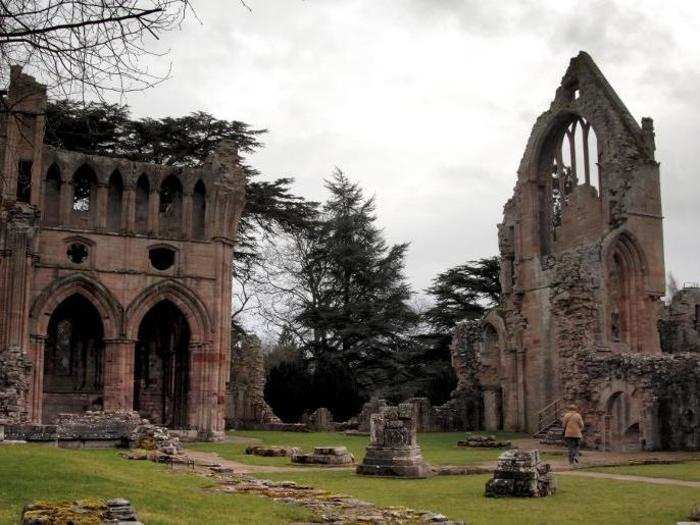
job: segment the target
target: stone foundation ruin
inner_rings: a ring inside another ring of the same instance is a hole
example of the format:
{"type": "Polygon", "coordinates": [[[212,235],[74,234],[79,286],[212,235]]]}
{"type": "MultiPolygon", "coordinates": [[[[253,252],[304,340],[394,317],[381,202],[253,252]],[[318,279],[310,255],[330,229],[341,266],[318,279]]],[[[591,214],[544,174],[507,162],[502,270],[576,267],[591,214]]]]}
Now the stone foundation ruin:
{"type": "Polygon", "coordinates": [[[313,454],[301,454],[293,455],[291,459],[292,463],[305,464],[310,464],[333,465],[337,466],[342,465],[350,465],[354,463],[355,459],[353,455],[349,453],[346,447],[342,446],[338,447],[315,447],[313,454]]]}
{"type": "Polygon", "coordinates": [[[553,495],[556,491],[556,481],[549,464],[541,463],[538,451],[526,451],[513,450],[504,452],[499,458],[492,479],[488,480],[485,489],[485,497],[543,497],[553,495]]]}
{"type": "Polygon", "coordinates": [[[417,420],[413,405],[405,402],[397,407],[386,407],[379,413],[371,416],[370,427],[370,444],[366,449],[366,454],[356,471],[359,475],[397,477],[420,478],[427,477],[430,473],[430,467],[424,460],[416,438],[417,420]]]}

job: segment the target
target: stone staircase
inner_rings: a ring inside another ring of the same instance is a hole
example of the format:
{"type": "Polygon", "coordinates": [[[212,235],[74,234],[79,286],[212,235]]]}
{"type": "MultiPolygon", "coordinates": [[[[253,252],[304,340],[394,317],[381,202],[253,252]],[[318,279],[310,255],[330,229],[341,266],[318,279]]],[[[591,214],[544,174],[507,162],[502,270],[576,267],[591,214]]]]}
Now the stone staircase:
{"type": "Polygon", "coordinates": [[[564,430],[560,422],[555,422],[547,429],[537,433],[535,437],[539,438],[539,442],[542,444],[557,446],[564,446],[565,442],[563,436],[564,430]]]}
{"type": "Polygon", "coordinates": [[[538,412],[537,417],[538,425],[533,437],[539,439],[541,444],[554,445],[564,445],[563,432],[563,428],[561,422],[563,404],[561,399],[557,399],[538,412]]]}

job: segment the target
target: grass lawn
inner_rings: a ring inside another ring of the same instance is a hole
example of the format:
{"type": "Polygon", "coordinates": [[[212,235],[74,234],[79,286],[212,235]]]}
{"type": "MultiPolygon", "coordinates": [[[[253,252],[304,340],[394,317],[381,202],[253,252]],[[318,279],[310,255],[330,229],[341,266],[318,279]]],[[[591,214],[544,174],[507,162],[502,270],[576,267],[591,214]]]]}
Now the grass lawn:
{"type": "Polygon", "coordinates": [[[489,476],[445,476],[422,480],[406,480],[375,478],[357,476],[351,471],[300,471],[288,473],[260,474],[264,479],[291,480],[351,495],[383,506],[404,506],[416,509],[440,512],[453,519],[461,519],[471,524],[556,524],[560,523],[603,524],[673,524],[686,518],[694,504],[700,501],[700,490],[692,488],[652,485],[636,482],[627,482],[569,476],[558,476],[559,490],[556,496],[539,499],[490,499],[483,496],[484,486],[489,476]]]}
{"type": "Polygon", "coordinates": [[[168,467],[145,461],[130,461],[120,458],[116,449],[81,451],[59,449],[48,445],[0,445],[0,524],[18,523],[23,504],[36,500],[71,500],[89,497],[105,498],[124,497],[132,502],[140,519],[147,524],[178,524],[285,523],[307,519],[311,516],[305,509],[250,495],[221,494],[203,490],[211,485],[210,481],[197,475],[170,472],[168,467]]]}
{"type": "MultiPolygon", "coordinates": [[[[687,481],[696,481],[700,482],[700,461],[689,461],[683,463],[663,465],[664,464],[650,465],[627,466],[596,468],[590,470],[607,473],[639,476],[665,478],[682,480],[687,481]]],[[[698,500],[700,503],[700,494],[698,500]]]]}
{"type": "MultiPolygon", "coordinates": [[[[359,462],[363,458],[369,438],[365,436],[348,436],[342,433],[330,432],[314,432],[304,433],[272,431],[232,431],[230,436],[257,439],[268,445],[300,446],[305,452],[311,452],[314,446],[346,446],[359,462]]],[[[424,458],[430,463],[436,465],[462,465],[498,459],[501,449],[486,449],[458,447],[456,442],[464,438],[464,432],[454,432],[450,433],[422,433],[417,436],[424,458]]],[[[222,458],[252,465],[271,465],[286,466],[291,465],[289,458],[284,457],[270,458],[244,455],[246,444],[234,443],[193,443],[186,446],[191,449],[218,453],[222,458]]],[[[520,437],[520,434],[501,432],[496,434],[499,439],[509,439],[520,437]]]]}

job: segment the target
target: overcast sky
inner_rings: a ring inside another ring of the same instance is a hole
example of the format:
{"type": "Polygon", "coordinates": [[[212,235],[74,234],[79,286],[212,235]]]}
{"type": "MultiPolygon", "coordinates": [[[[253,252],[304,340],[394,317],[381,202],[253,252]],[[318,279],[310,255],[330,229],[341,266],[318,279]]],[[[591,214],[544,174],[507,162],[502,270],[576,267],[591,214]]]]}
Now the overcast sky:
{"type": "Polygon", "coordinates": [[[411,242],[406,271],[416,291],[424,289],[436,273],[467,260],[498,253],[496,224],[501,220],[503,204],[512,194],[517,168],[535,118],[547,108],[571,58],[581,50],[589,52],[637,120],[646,115],[654,118],[657,136],[657,158],[660,162],[665,223],[666,267],[681,281],[700,281],[699,219],[700,81],[700,2],[556,1],[552,2],[443,0],[248,0],[252,14],[234,0],[194,1],[201,24],[190,18],[179,32],[167,36],[163,45],[171,47],[172,78],[153,90],[127,96],[136,116],[161,117],[205,110],[220,118],[241,120],[268,130],[264,149],[247,159],[269,179],[287,176],[296,178],[294,191],[314,200],[324,199],[323,181],[338,165],[370,195],[376,195],[380,223],[391,242],[411,242]]]}

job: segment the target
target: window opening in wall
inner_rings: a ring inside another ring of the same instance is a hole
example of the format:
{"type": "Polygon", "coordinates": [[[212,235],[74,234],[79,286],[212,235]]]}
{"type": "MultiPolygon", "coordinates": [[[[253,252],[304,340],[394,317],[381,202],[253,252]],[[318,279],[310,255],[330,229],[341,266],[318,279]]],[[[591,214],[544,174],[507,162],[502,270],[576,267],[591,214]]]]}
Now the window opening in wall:
{"type": "Polygon", "coordinates": [[[81,264],[85,262],[88,256],[88,248],[84,244],[78,243],[74,243],[69,246],[67,251],[67,255],[70,261],[76,264],[81,264]]]}
{"type": "Polygon", "coordinates": [[[32,161],[21,159],[18,164],[17,190],[16,195],[18,201],[22,202],[29,203],[31,198],[31,179],[32,161]]]}
{"type": "Polygon", "coordinates": [[[136,195],[135,226],[136,231],[140,233],[146,233],[147,229],[150,185],[146,176],[142,175],[138,180],[136,190],[136,195]]]}
{"type": "Polygon", "coordinates": [[[164,235],[180,235],[182,232],[182,209],[183,193],[182,186],[179,180],[176,176],[171,175],[164,180],[161,186],[160,193],[160,204],[159,215],[160,233],[164,235]]]}
{"type": "Polygon", "coordinates": [[[61,181],[60,170],[56,164],[52,164],[49,169],[45,180],[44,195],[43,210],[44,222],[48,225],[57,225],[59,222],[60,208],[60,199],[61,181]]]}
{"type": "Polygon", "coordinates": [[[75,213],[82,214],[87,214],[90,212],[92,192],[94,183],[92,178],[88,172],[88,170],[81,170],[76,175],[74,179],[73,207],[72,208],[75,213]]]}
{"type": "Polygon", "coordinates": [[[174,265],[175,259],[175,251],[171,249],[163,247],[150,249],[149,252],[149,258],[153,267],[161,271],[169,269],[174,265]]]}
{"type": "Polygon", "coordinates": [[[698,305],[695,305],[695,327],[696,331],[700,331],[700,304],[696,304],[698,305]]]}

